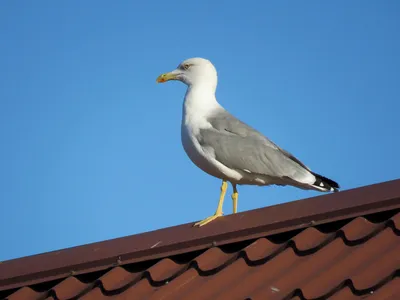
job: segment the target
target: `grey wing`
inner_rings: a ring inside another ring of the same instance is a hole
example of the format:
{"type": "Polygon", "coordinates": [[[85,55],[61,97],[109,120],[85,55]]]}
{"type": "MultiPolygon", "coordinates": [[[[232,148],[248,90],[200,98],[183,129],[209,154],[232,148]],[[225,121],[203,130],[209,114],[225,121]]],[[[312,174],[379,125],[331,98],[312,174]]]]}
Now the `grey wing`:
{"type": "Polygon", "coordinates": [[[208,147],[214,154],[216,159],[228,167],[233,169],[275,177],[289,177],[296,180],[300,180],[310,176],[309,169],[291,154],[280,148],[256,130],[247,125],[225,111],[222,111],[208,119],[213,128],[201,129],[199,142],[204,147],[208,147]]]}

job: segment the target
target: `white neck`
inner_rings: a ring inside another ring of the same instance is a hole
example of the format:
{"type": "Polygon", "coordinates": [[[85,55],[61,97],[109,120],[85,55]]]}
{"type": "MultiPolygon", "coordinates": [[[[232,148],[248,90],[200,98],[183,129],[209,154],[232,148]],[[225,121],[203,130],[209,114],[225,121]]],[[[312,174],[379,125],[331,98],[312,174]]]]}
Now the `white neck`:
{"type": "Polygon", "coordinates": [[[184,119],[193,118],[202,118],[206,117],[212,113],[212,112],[221,107],[217,101],[215,95],[215,87],[209,85],[203,84],[198,84],[194,85],[190,85],[187,90],[186,93],[183,106],[183,115],[184,119]]]}

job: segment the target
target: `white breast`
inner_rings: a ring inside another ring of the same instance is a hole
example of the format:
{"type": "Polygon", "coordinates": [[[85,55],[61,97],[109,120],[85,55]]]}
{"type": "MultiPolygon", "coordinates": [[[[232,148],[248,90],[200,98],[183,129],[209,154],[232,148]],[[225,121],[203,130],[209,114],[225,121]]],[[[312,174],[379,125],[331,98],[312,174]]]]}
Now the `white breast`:
{"type": "Polygon", "coordinates": [[[209,152],[202,148],[197,139],[195,135],[198,135],[199,129],[197,126],[193,126],[193,123],[188,120],[187,124],[183,118],[181,128],[181,138],[182,144],[186,153],[193,163],[202,170],[207,173],[211,175],[219,178],[223,178],[223,174],[218,168],[215,163],[215,159],[212,153],[209,152]]]}
{"type": "Polygon", "coordinates": [[[207,117],[213,114],[217,110],[221,109],[220,105],[216,100],[214,91],[204,88],[192,86],[188,88],[183,106],[181,132],[181,139],[185,151],[194,164],[202,170],[207,173],[218,178],[236,181],[241,179],[242,175],[236,171],[228,168],[216,160],[212,147],[209,148],[201,146],[197,138],[199,136],[201,128],[202,129],[212,128],[211,124],[207,121],[207,117]]]}

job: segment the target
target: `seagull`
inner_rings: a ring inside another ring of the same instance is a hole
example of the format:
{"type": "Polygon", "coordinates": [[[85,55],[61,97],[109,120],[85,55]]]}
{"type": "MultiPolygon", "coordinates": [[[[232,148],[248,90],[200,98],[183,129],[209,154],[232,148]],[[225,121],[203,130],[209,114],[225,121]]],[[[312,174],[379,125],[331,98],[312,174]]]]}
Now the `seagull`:
{"type": "Polygon", "coordinates": [[[215,95],[218,79],[216,68],[209,60],[197,57],[185,60],[179,64],[175,70],[159,75],[155,82],[162,83],[173,80],[180,81],[187,85],[187,90],[184,98],[181,127],[181,139],[185,152],[194,164],[199,168],[210,175],[222,180],[219,202],[215,213],[211,216],[194,224],[193,226],[203,226],[222,216],[223,204],[229,181],[232,186],[233,213],[237,213],[238,193],[237,185],[249,185],[266,186],[270,185],[285,186],[291,186],[305,190],[314,190],[322,192],[339,192],[339,184],[332,180],[315,173],[298,159],[290,153],[278,146],[261,133],[240,120],[231,114],[219,104],[215,95]]]}

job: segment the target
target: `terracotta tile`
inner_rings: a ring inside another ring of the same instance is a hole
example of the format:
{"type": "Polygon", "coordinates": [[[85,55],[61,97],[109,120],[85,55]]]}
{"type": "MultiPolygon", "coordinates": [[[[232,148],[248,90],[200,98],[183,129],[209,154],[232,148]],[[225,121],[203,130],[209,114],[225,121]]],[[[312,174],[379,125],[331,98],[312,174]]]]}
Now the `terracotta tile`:
{"type": "Polygon", "coordinates": [[[330,297],[329,296],[329,300],[355,300],[360,299],[360,296],[358,296],[352,293],[352,291],[347,287],[344,288],[340,290],[330,297]]]}
{"type": "Polygon", "coordinates": [[[328,257],[332,262],[331,267],[325,269],[321,269],[322,273],[309,283],[302,288],[303,293],[306,298],[315,298],[328,293],[331,290],[345,280],[351,278],[371,260],[377,256],[379,257],[398,242],[390,229],[386,229],[378,235],[364,243],[357,246],[350,247],[346,246],[340,238],[339,238],[334,241],[342,243],[343,247],[342,253],[340,257],[332,256],[331,252],[332,247],[324,247],[321,251],[325,256],[328,261],[328,257]]]}
{"type": "Polygon", "coordinates": [[[397,277],[392,280],[383,286],[379,289],[373,292],[368,299],[369,300],[396,300],[400,299],[400,278],[398,277],[397,277]]]}
{"type": "MultiPolygon", "coordinates": [[[[361,268],[359,272],[356,275],[352,276],[352,280],[355,287],[359,290],[366,289],[377,284],[383,279],[389,276],[397,270],[400,270],[400,243],[394,241],[393,246],[384,250],[382,250],[381,255],[377,255],[373,257],[365,263],[364,268],[361,268]]],[[[399,237],[396,238],[399,240],[399,237]]]]}
{"type": "Polygon", "coordinates": [[[14,293],[10,295],[7,299],[10,300],[33,300],[40,299],[44,295],[47,293],[40,293],[35,291],[28,287],[24,287],[20,289],[19,289],[14,293]]]}
{"type": "Polygon", "coordinates": [[[86,289],[90,287],[90,285],[88,284],[83,283],[76,278],[74,277],[69,277],[64,280],[54,287],[52,289],[55,294],[56,294],[57,298],[61,300],[68,299],[75,297],[85,290],[86,289]]]}
{"type": "Polygon", "coordinates": [[[136,273],[131,273],[127,271],[121,267],[115,267],[98,279],[101,281],[101,282],[105,290],[108,291],[118,290],[123,288],[136,279],[141,275],[136,273]]]}
{"type": "Polygon", "coordinates": [[[197,270],[190,268],[185,272],[181,275],[163,286],[156,289],[149,299],[150,300],[176,300],[188,284],[198,276],[197,270]]]}
{"type": "Polygon", "coordinates": [[[303,251],[304,251],[315,248],[319,246],[325,241],[329,239],[334,234],[325,234],[316,229],[312,227],[306,229],[294,237],[293,240],[295,243],[298,250],[303,251]]]}
{"type": "MultiPolygon", "coordinates": [[[[324,275],[325,270],[329,270],[348,253],[348,248],[341,239],[336,239],[313,254],[298,257],[295,264],[288,268],[278,276],[275,276],[269,283],[271,288],[268,295],[271,300],[282,298],[298,288],[302,289],[310,283],[312,287],[320,285],[319,281],[324,275]],[[331,259],[327,259],[328,256],[331,259]]],[[[318,293],[316,297],[320,296],[324,293],[318,293]]],[[[306,293],[304,289],[302,293],[306,293]]],[[[263,288],[261,285],[259,288],[263,288]]]]}
{"type": "Polygon", "coordinates": [[[194,273],[189,279],[177,278],[184,284],[180,284],[179,291],[179,299],[190,299],[194,295],[193,291],[195,291],[195,299],[219,299],[214,296],[215,293],[219,293],[220,290],[226,290],[230,289],[234,285],[238,278],[242,276],[246,276],[246,271],[248,271],[248,267],[245,261],[241,258],[240,258],[231,264],[217,273],[213,275],[209,276],[200,276],[194,273]]]}
{"type": "Polygon", "coordinates": [[[375,230],[382,227],[383,223],[374,224],[374,223],[369,222],[366,218],[362,217],[359,217],[342,227],[342,231],[344,231],[346,238],[351,241],[359,240],[366,237],[372,233],[375,230]]]}
{"type": "MultiPolygon", "coordinates": [[[[219,289],[215,294],[213,298],[216,299],[223,296],[232,297],[249,297],[256,293],[259,289],[263,289],[267,286],[271,286],[274,279],[278,278],[293,268],[300,262],[300,258],[295,254],[292,248],[288,248],[273,259],[259,266],[250,267],[246,264],[241,264],[242,270],[239,271],[243,274],[238,275],[228,268],[225,273],[228,276],[235,276],[234,279],[226,289],[219,289]]],[[[223,277],[219,278],[217,274],[211,284],[217,284],[218,280],[223,281],[227,280],[223,277]]],[[[205,289],[209,288],[206,284],[205,289]]]]}
{"type": "Polygon", "coordinates": [[[167,280],[172,277],[173,277],[180,271],[186,268],[186,265],[181,265],[176,263],[170,259],[166,258],[161,260],[160,261],[150,268],[148,270],[153,281],[155,281],[159,282],[167,280]]]}
{"type": "MultiPolygon", "coordinates": [[[[249,296],[252,300],[277,299],[283,299],[289,294],[285,291],[283,291],[276,287],[272,284],[268,283],[270,284],[262,285],[258,286],[254,291],[250,292],[249,291],[249,296]]],[[[296,296],[295,297],[290,299],[301,299],[300,297],[296,296]]]]}
{"type": "Polygon", "coordinates": [[[260,238],[248,246],[244,249],[248,258],[252,261],[256,261],[262,259],[263,259],[269,256],[279,249],[284,247],[282,246],[284,245],[278,244],[272,243],[272,242],[265,238],[260,238]]]}
{"type": "Polygon", "coordinates": [[[200,269],[204,272],[209,272],[218,268],[226,263],[235,256],[236,256],[236,253],[230,254],[224,253],[221,249],[217,247],[212,247],[214,248],[209,249],[202,254],[198,257],[197,256],[196,261],[200,269]]]}
{"type": "Polygon", "coordinates": [[[391,219],[394,223],[397,230],[400,231],[400,213],[396,213],[398,214],[394,215],[391,219]]]}
{"type": "Polygon", "coordinates": [[[113,295],[114,299],[125,299],[134,300],[139,299],[141,300],[150,299],[150,298],[154,292],[160,289],[152,286],[151,285],[147,279],[142,279],[136,284],[132,286],[126,290],[124,292],[114,296],[113,295]]]}
{"type": "Polygon", "coordinates": [[[101,289],[98,287],[96,287],[90,291],[86,294],[81,297],[80,300],[98,300],[109,299],[112,297],[108,297],[102,293],[101,289]]]}

